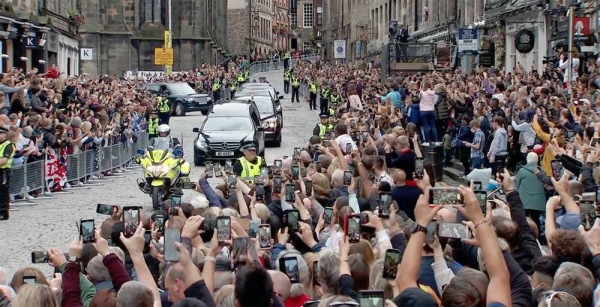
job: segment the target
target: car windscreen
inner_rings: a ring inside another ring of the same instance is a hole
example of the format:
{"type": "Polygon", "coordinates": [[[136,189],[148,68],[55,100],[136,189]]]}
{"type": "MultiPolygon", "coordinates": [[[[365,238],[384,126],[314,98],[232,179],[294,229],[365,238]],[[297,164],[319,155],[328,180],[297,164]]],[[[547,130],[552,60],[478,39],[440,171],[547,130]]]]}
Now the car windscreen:
{"type": "Polygon", "coordinates": [[[215,117],[208,117],[205,122],[202,131],[206,133],[213,132],[240,131],[253,131],[253,126],[251,120],[247,117],[232,117],[219,116],[215,117]]]}
{"type": "Polygon", "coordinates": [[[255,99],[254,101],[258,109],[261,114],[274,114],[273,103],[269,100],[259,99],[255,99]]]}
{"type": "Polygon", "coordinates": [[[237,97],[248,96],[253,96],[270,97],[274,96],[274,92],[271,92],[271,90],[265,89],[244,89],[244,90],[236,94],[237,97]]]}
{"type": "Polygon", "coordinates": [[[196,93],[192,87],[190,87],[190,85],[186,83],[170,83],[169,85],[168,83],[168,88],[171,94],[178,95],[185,95],[194,94],[196,93]]]}

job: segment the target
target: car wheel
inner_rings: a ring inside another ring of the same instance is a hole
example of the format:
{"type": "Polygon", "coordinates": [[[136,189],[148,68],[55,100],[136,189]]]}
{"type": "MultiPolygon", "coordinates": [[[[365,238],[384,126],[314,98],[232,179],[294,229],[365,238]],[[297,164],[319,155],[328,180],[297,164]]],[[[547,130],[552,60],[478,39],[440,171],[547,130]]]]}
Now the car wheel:
{"type": "Polygon", "coordinates": [[[175,108],[175,116],[185,116],[185,109],[182,103],[176,103],[175,108]]]}
{"type": "Polygon", "coordinates": [[[201,114],[205,116],[208,114],[208,111],[201,111],[201,114]]]}
{"type": "Polygon", "coordinates": [[[194,156],[194,165],[197,166],[204,166],[204,162],[202,158],[198,156],[194,156]]]}

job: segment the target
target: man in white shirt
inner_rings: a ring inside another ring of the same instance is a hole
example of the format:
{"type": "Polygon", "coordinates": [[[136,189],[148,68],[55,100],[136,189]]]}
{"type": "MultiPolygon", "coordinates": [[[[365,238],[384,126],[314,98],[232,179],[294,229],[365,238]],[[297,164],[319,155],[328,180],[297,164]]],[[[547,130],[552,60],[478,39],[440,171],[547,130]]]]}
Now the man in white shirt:
{"type": "Polygon", "coordinates": [[[347,126],[343,124],[337,124],[334,129],[336,137],[335,141],[339,146],[342,151],[345,155],[350,155],[351,153],[352,152],[347,152],[346,149],[348,145],[346,144],[351,144],[352,148],[352,151],[356,151],[359,149],[358,148],[354,142],[350,135],[348,135],[347,128],[347,126]]]}
{"type": "Polygon", "coordinates": [[[530,151],[535,144],[535,133],[533,130],[531,124],[536,111],[531,110],[525,111],[525,121],[519,124],[516,123],[514,119],[513,119],[511,124],[514,130],[521,132],[523,138],[523,142],[530,151]]]}

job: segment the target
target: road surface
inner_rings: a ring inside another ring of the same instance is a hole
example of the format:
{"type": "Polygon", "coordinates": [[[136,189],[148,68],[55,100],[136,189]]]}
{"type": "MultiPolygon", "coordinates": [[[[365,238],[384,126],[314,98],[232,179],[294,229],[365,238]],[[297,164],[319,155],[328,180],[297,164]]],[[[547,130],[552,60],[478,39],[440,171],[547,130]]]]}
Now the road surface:
{"type": "MultiPolygon", "coordinates": [[[[10,214],[11,218],[7,221],[0,221],[0,266],[6,269],[10,278],[18,268],[32,265],[42,270],[47,276],[51,276],[53,269],[47,264],[31,265],[31,251],[47,250],[53,246],[67,252],[70,244],[79,231],[75,223],[82,219],[94,218],[98,226],[106,217],[95,213],[96,203],[119,204],[125,206],[141,205],[147,207],[151,206],[151,198],[139,191],[135,180],[141,176],[139,169],[132,169],[122,175],[110,177],[100,185],[74,189],[64,194],[55,194],[53,199],[36,200],[34,205],[28,204],[15,204],[10,214]]],[[[285,99],[282,102],[284,121],[283,140],[280,148],[266,148],[265,157],[268,163],[285,155],[292,155],[293,148],[306,144],[314,126],[318,121],[318,113],[309,109],[307,103],[290,104],[290,95],[284,95],[285,99]]],[[[198,112],[192,112],[183,117],[171,117],[171,130],[174,137],[183,138],[185,157],[193,165],[193,141],[196,135],[191,129],[200,126],[205,117],[198,112]]],[[[252,78],[263,76],[283,94],[283,70],[275,72],[257,74],[252,78]]],[[[203,167],[193,167],[190,176],[193,181],[197,181],[203,173],[203,167]]],[[[198,193],[186,190],[183,201],[188,201],[198,193]]]]}

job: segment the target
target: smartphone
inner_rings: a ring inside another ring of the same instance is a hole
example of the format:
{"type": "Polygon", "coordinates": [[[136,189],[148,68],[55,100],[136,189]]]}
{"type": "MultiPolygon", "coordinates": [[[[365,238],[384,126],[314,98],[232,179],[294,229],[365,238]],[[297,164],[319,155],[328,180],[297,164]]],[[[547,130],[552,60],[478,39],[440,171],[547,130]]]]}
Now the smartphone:
{"type": "Polygon", "coordinates": [[[564,171],[560,160],[552,160],[551,163],[552,175],[557,181],[561,179],[564,173],[564,171]]]}
{"type": "Polygon", "coordinates": [[[48,263],[49,261],[48,255],[47,251],[32,251],[31,254],[31,263],[33,264],[37,264],[48,263]]]}
{"type": "Polygon", "coordinates": [[[97,208],[96,211],[98,214],[107,215],[112,215],[114,207],[112,205],[102,204],[97,204],[97,208]]]}
{"type": "Polygon", "coordinates": [[[271,247],[271,228],[269,224],[260,224],[258,228],[258,236],[259,244],[261,249],[270,249],[271,247]]]}
{"type": "Polygon", "coordinates": [[[583,200],[581,201],[580,202],[580,210],[581,224],[585,230],[590,230],[592,227],[595,221],[597,215],[596,212],[596,205],[593,201],[583,200]]]}
{"type": "Polygon", "coordinates": [[[23,281],[22,279],[23,284],[31,285],[36,284],[36,277],[33,275],[26,275],[24,276],[23,277],[23,281]]]}
{"type": "Polygon", "coordinates": [[[265,193],[264,184],[262,183],[256,183],[255,188],[255,197],[256,201],[263,201],[264,199],[265,193]]]}
{"type": "Polygon", "coordinates": [[[300,168],[300,177],[305,178],[307,175],[307,168],[303,167],[304,168],[300,168]]]}
{"type": "Polygon", "coordinates": [[[308,197],[312,196],[312,187],[313,189],[312,181],[308,180],[306,181],[305,182],[305,187],[306,193],[304,194],[308,197]]]}
{"type": "Polygon", "coordinates": [[[422,179],[424,175],[424,170],[423,159],[421,158],[417,158],[415,162],[415,173],[416,179],[422,179]]]}
{"type": "Polygon", "coordinates": [[[213,164],[210,162],[206,162],[205,165],[205,172],[208,177],[213,177],[214,175],[214,171],[213,164]]]}
{"type": "Polygon", "coordinates": [[[202,230],[206,232],[210,232],[215,230],[217,227],[217,222],[215,218],[207,218],[205,219],[204,219],[200,227],[200,230],[202,230]]]}
{"type": "Polygon", "coordinates": [[[504,162],[499,162],[497,168],[497,173],[501,174],[499,176],[499,177],[502,181],[504,177],[503,176],[505,165],[504,162]]]}
{"type": "Polygon", "coordinates": [[[254,220],[254,219],[250,221],[249,228],[247,231],[249,237],[254,238],[258,237],[257,236],[260,220],[254,220]]]}
{"type": "Polygon", "coordinates": [[[322,163],[318,161],[316,162],[315,163],[315,167],[317,172],[320,173],[322,172],[322,163]]]}
{"type": "Polygon", "coordinates": [[[282,173],[282,160],[274,160],[274,174],[277,175],[281,175],[282,173]]]}
{"type": "Polygon", "coordinates": [[[217,226],[217,233],[218,241],[219,243],[223,243],[226,241],[231,240],[231,221],[229,216],[220,216],[216,218],[217,226]]]}
{"type": "Polygon", "coordinates": [[[367,142],[369,137],[369,132],[367,131],[363,131],[362,134],[362,138],[364,142],[367,142]]]}
{"type": "Polygon", "coordinates": [[[468,226],[461,223],[439,223],[438,225],[437,232],[438,236],[442,238],[470,239],[471,237],[471,232],[468,226]]]}
{"type": "Polygon", "coordinates": [[[319,272],[318,261],[314,261],[313,264],[313,285],[320,285],[319,278],[318,279],[319,272]]]}
{"type": "Polygon", "coordinates": [[[175,246],[175,242],[181,242],[181,234],[179,229],[165,229],[164,236],[164,260],[167,262],[179,262],[179,252],[175,246]]]}
{"type": "Polygon", "coordinates": [[[250,243],[250,239],[247,237],[239,237],[241,238],[237,238],[233,239],[232,257],[235,266],[242,265],[246,264],[248,252],[248,247],[250,243]]]}
{"type": "Polygon", "coordinates": [[[152,238],[152,231],[150,230],[145,230],[144,237],[145,242],[144,247],[143,253],[146,254],[150,252],[150,246],[152,238]]]}
{"type": "Polygon", "coordinates": [[[286,202],[290,203],[295,201],[295,185],[290,183],[289,183],[285,185],[285,198],[286,202]]]}
{"type": "Polygon", "coordinates": [[[225,163],[224,167],[224,171],[227,175],[228,174],[232,172],[232,162],[231,160],[227,160],[225,163]]]}
{"type": "Polygon", "coordinates": [[[351,243],[358,243],[360,240],[360,230],[361,218],[360,214],[354,214],[352,215],[346,215],[345,217],[344,230],[346,236],[348,236],[348,242],[351,243]]]}
{"type": "Polygon", "coordinates": [[[361,290],[360,292],[359,290],[360,299],[359,303],[361,307],[384,307],[384,302],[383,291],[373,290],[361,290]]]}
{"type": "Polygon", "coordinates": [[[299,229],[299,222],[300,218],[299,211],[296,209],[292,209],[285,212],[284,213],[283,222],[284,226],[288,228],[288,233],[297,232],[299,229]]]}
{"type": "Polygon", "coordinates": [[[324,210],[324,221],[325,225],[330,225],[332,221],[333,215],[333,207],[325,207],[324,210]]]}
{"type": "Polygon", "coordinates": [[[190,181],[184,181],[186,182],[182,182],[182,189],[196,189],[196,184],[190,181]]]}
{"type": "Polygon", "coordinates": [[[170,199],[170,214],[173,215],[177,215],[178,213],[178,208],[182,207],[181,206],[181,196],[179,195],[172,195],[170,199]]]}
{"type": "Polygon", "coordinates": [[[220,177],[222,176],[221,167],[220,163],[216,163],[216,165],[215,163],[213,168],[215,176],[216,177],[220,177]]]}
{"type": "Polygon", "coordinates": [[[234,174],[230,174],[228,178],[229,188],[231,190],[235,190],[237,185],[237,176],[234,174]]]}
{"type": "Polygon", "coordinates": [[[385,194],[383,193],[379,195],[379,202],[378,217],[383,218],[389,218],[390,216],[390,207],[392,202],[392,198],[390,194],[385,194]]]}
{"type": "Polygon", "coordinates": [[[301,150],[301,148],[297,147],[295,149],[294,147],[293,155],[293,159],[295,160],[299,158],[300,158],[301,150]]]}
{"type": "Polygon", "coordinates": [[[155,230],[159,233],[163,233],[164,231],[164,216],[162,215],[156,215],[155,218],[155,230]]]}
{"type": "Polygon", "coordinates": [[[95,223],[94,219],[81,219],[79,224],[80,228],[80,235],[82,238],[82,243],[85,244],[90,243],[94,243],[95,241],[95,223]]]}
{"type": "Polygon", "coordinates": [[[598,187],[597,185],[596,192],[596,197],[595,201],[597,206],[600,205],[600,184],[598,187]]]}
{"type": "Polygon", "coordinates": [[[283,257],[279,259],[279,265],[280,271],[287,275],[290,280],[291,284],[300,282],[299,275],[298,261],[296,257],[283,257]]]}
{"type": "Polygon", "coordinates": [[[487,198],[487,193],[486,191],[482,191],[476,190],[474,193],[479,203],[484,216],[487,214],[487,203],[488,199],[487,198]]]}
{"type": "Polygon", "coordinates": [[[382,277],[386,279],[395,279],[397,275],[398,267],[400,263],[400,251],[397,249],[387,249],[385,254],[383,272],[382,277]]]}
{"type": "Polygon", "coordinates": [[[456,187],[435,187],[430,189],[429,202],[430,204],[452,206],[463,206],[463,201],[462,196],[456,187]]]}
{"type": "Polygon", "coordinates": [[[574,142],[574,132],[570,130],[568,131],[567,132],[567,136],[568,142],[574,142]]]}
{"type": "Polygon", "coordinates": [[[346,143],[345,152],[348,155],[352,153],[353,152],[353,148],[352,143],[346,143]]]}
{"type": "Polygon", "coordinates": [[[349,171],[344,171],[343,179],[343,183],[346,187],[347,186],[351,185],[352,181],[352,171],[351,171],[347,170],[349,171]]]}
{"type": "Polygon", "coordinates": [[[294,164],[291,168],[292,180],[298,180],[300,175],[299,165],[298,164],[294,164]]]}
{"type": "Polygon", "coordinates": [[[139,225],[140,221],[139,207],[130,206],[132,207],[123,207],[123,215],[122,217],[124,228],[123,234],[124,232],[125,237],[130,237],[134,235],[139,225]]]}
{"type": "Polygon", "coordinates": [[[474,192],[475,191],[486,191],[483,188],[482,183],[481,181],[473,181],[474,192]]]}
{"type": "Polygon", "coordinates": [[[331,148],[332,146],[332,144],[330,140],[323,140],[322,142],[322,146],[325,147],[331,148]]]}
{"type": "Polygon", "coordinates": [[[279,176],[275,176],[273,180],[273,192],[276,193],[281,193],[282,183],[282,178],[279,176]]]}
{"type": "Polygon", "coordinates": [[[430,244],[434,242],[434,235],[436,234],[437,224],[436,220],[434,219],[433,221],[428,224],[427,229],[426,241],[424,241],[428,244],[430,244]]]}

